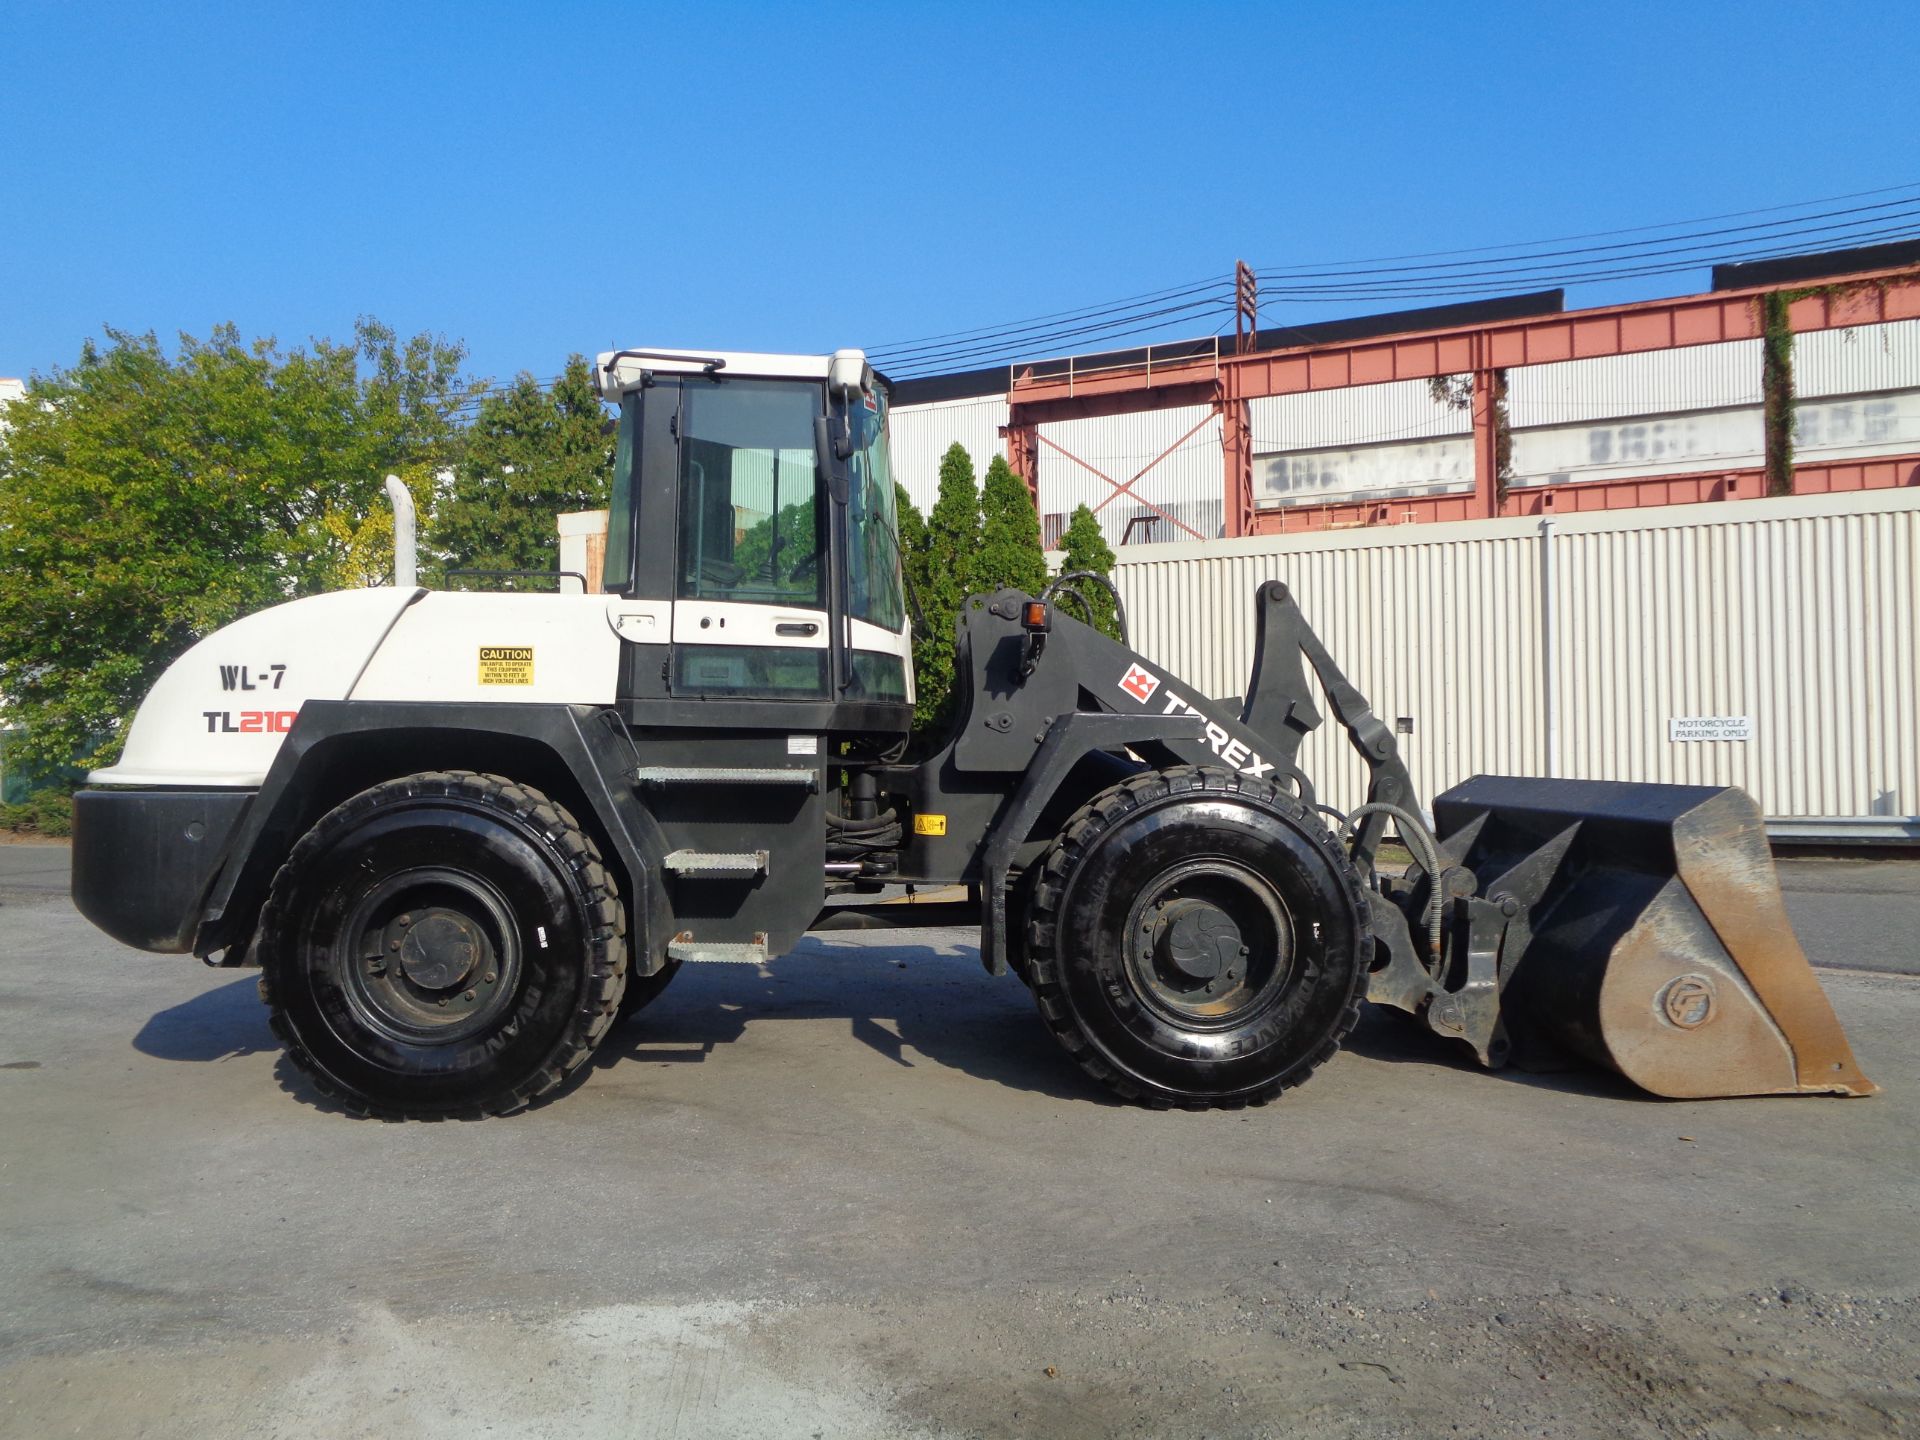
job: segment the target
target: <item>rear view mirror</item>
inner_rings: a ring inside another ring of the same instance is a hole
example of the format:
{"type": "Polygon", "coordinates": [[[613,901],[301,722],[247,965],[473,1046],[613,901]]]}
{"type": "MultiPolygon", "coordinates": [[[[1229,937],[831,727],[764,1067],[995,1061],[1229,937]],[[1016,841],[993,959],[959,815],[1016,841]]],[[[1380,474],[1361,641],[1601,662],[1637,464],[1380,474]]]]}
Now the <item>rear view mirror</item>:
{"type": "Polygon", "coordinates": [[[814,423],[817,466],[830,498],[837,503],[845,505],[850,500],[850,476],[846,463],[853,451],[850,427],[844,417],[818,416],[814,423]]]}

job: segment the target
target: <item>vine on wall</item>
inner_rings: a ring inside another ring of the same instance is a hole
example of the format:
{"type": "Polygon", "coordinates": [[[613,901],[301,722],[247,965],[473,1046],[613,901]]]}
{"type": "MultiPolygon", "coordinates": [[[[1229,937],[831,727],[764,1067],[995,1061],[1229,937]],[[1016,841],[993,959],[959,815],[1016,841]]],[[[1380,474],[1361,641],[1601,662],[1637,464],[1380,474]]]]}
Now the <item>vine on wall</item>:
{"type": "Polygon", "coordinates": [[[1761,296],[1763,424],[1766,488],[1768,496],[1791,495],[1793,487],[1795,417],[1794,413],[1793,336],[1788,317],[1795,292],[1777,291],[1761,296]]]}

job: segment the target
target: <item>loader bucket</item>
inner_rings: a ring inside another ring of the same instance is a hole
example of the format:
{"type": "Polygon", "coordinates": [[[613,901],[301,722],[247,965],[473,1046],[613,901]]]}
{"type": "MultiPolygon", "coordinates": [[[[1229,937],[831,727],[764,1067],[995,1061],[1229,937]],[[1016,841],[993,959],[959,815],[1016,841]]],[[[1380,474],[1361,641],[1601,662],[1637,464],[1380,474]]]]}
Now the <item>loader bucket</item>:
{"type": "Polygon", "coordinates": [[[1500,1018],[1518,1055],[1567,1052],[1609,1068],[1656,1095],[1689,1098],[1805,1092],[1865,1095],[1878,1088],[1864,1077],[1789,923],[1757,804],[1740,789],[1479,776],[1438,797],[1433,808],[1444,857],[1473,871],[1480,893],[1512,917],[1500,946],[1500,1018]]]}

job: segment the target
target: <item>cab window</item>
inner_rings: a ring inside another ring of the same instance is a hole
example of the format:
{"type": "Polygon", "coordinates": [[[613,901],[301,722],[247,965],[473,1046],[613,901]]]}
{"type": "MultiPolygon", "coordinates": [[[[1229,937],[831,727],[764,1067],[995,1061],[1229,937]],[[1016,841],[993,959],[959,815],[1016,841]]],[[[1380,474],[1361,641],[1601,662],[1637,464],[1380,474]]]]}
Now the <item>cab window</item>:
{"type": "Polygon", "coordinates": [[[819,386],[788,381],[725,380],[686,384],[680,414],[680,467],[677,595],[684,598],[825,608],[824,508],[818,503],[813,424],[823,402],[819,386]]]}

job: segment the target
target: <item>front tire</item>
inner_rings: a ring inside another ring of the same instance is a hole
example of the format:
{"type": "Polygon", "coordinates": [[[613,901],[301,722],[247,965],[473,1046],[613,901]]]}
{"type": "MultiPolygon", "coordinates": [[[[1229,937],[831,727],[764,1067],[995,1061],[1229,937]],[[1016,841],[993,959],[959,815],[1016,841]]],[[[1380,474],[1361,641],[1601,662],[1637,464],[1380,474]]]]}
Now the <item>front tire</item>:
{"type": "Polygon", "coordinates": [[[1123,1097],[1158,1106],[1233,1107],[1272,1100],[1332,1056],[1358,1019],[1372,945],[1362,882],[1326,827],[1278,785],[1220,769],[1185,767],[1142,774],[1104,791],[1074,816],[1041,862],[1029,911],[1027,953],[1035,1001],[1054,1035],[1088,1073],[1123,1097]]]}
{"type": "Polygon", "coordinates": [[[615,1018],[626,977],[625,915],[615,886],[592,840],[565,809],[538,791],[500,777],[459,771],[416,774],[368,789],[329,812],[299,841],[274,881],[261,926],[262,993],[289,1057],[327,1094],[352,1111],[402,1118],[507,1113],[553,1090],[586,1061],[615,1018]]]}

